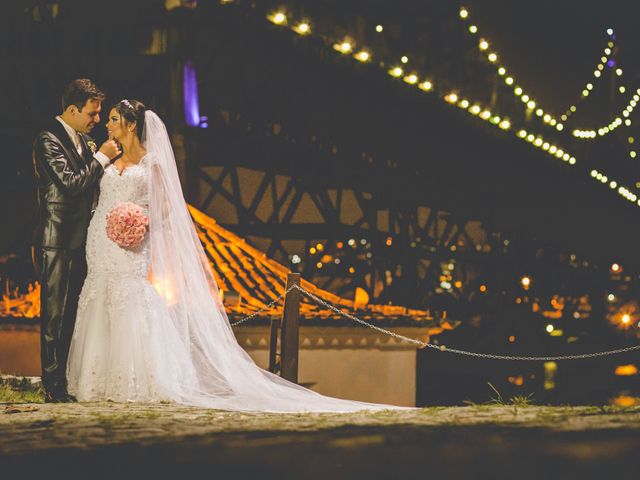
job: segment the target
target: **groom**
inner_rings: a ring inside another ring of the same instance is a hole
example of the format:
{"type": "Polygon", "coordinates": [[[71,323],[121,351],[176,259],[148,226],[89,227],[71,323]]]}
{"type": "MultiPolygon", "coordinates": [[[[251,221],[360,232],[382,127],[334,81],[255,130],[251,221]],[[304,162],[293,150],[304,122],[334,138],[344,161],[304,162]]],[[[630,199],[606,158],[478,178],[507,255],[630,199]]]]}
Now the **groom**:
{"type": "Polygon", "coordinates": [[[37,181],[38,219],[33,238],[33,261],[41,288],[41,350],[42,380],[46,402],[68,402],[76,400],[67,392],[66,364],[75,321],[78,299],[86,273],[85,245],[88,226],[98,196],[98,182],[106,166],[120,154],[119,146],[112,140],[105,142],[97,153],[94,142],[87,135],[100,120],[101,105],[106,95],[89,79],[76,79],[68,85],[62,96],[62,113],[37,135],[33,147],[33,162],[37,181]]]}

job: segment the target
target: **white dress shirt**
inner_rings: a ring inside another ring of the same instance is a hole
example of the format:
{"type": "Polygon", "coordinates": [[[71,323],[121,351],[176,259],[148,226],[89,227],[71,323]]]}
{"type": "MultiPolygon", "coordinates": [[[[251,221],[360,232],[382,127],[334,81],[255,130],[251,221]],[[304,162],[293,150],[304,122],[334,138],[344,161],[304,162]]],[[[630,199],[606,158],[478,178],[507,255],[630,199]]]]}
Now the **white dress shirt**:
{"type": "MultiPolygon", "coordinates": [[[[60,116],[56,116],[56,120],[57,120],[61,123],[68,134],[81,158],[82,156],[82,147],[80,138],[77,132],[65,122],[60,116]]],[[[110,162],[109,158],[105,154],[101,152],[96,152],[93,157],[105,168],[110,162]]]]}

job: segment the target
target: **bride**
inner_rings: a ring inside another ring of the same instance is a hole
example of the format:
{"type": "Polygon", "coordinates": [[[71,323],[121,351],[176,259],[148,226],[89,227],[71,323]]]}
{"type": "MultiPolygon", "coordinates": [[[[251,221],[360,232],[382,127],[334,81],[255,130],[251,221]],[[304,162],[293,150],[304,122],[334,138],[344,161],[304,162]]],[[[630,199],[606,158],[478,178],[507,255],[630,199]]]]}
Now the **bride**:
{"type": "Polygon", "coordinates": [[[69,392],[81,401],[153,402],[166,401],[217,409],[268,412],[340,412],[402,408],[327,397],[285,380],[258,367],[236,341],[221,301],[213,275],[184,201],[171,144],[164,124],[158,116],[137,100],[122,100],[111,109],[107,125],[109,136],[122,143],[124,156],[106,168],[100,183],[100,199],[88,230],[87,245],[88,274],[82,289],[67,367],[69,392]],[[141,207],[149,219],[149,231],[137,248],[120,247],[107,236],[107,215],[115,206],[129,201],[141,207]]]}

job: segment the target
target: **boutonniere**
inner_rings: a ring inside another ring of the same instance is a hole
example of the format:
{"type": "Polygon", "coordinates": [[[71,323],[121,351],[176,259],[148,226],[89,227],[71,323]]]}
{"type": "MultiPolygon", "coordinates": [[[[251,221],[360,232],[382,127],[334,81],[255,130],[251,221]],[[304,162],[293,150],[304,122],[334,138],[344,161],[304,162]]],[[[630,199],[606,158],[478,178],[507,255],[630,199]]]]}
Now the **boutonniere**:
{"type": "Polygon", "coordinates": [[[93,154],[95,154],[97,150],[97,146],[95,142],[92,140],[87,140],[87,144],[88,146],[91,150],[93,154]]]}

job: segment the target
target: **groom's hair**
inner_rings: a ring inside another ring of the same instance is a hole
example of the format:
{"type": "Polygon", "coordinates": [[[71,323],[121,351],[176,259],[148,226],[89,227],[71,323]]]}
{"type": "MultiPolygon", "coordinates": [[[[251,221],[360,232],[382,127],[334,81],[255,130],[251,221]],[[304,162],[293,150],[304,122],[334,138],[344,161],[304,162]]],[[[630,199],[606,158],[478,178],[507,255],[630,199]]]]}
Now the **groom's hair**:
{"type": "Polygon", "coordinates": [[[62,105],[62,111],[64,112],[70,105],[74,105],[81,111],[89,99],[96,100],[102,102],[106,97],[102,90],[89,79],[76,79],[69,83],[63,93],[61,101],[62,105]]]}

